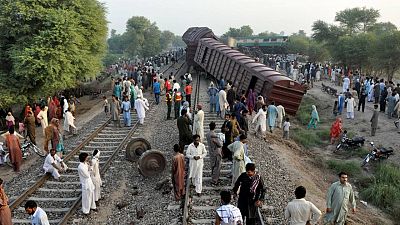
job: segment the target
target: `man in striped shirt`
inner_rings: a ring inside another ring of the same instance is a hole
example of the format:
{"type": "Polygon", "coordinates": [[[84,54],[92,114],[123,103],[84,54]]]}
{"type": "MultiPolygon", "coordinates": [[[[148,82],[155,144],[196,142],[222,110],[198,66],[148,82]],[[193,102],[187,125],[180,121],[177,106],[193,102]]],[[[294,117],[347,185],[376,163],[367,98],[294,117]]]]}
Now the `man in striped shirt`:
{"type": "Polygon", "coordinates": [[[240,210],[236,207],[230,204],[231,198],[231,193],[228,191],[221,191],[220,196],[221,194],[221,205],[216,211],[216,216],[215,225],[242,225],[243,221],[242,216],[240,210]]]}

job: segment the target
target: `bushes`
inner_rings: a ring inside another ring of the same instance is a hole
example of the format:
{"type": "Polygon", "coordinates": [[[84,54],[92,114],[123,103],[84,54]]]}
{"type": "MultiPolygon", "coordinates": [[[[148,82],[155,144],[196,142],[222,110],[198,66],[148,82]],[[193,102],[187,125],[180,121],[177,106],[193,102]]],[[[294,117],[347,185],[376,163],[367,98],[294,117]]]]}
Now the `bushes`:
{"type": "Polygon", "coordinates": [[[363,186],[367,187],[361,191],[361,195],[366,201],[370,202],[375,205],[385,209],[391,213],[396,219],[400,219],[400,168],[392,164],[384,163],[380,163],[377,168],[374,175],[374,179],[370,179],[369,185],[364,184],[363,186]]]}
{"type": "Polygon", "coordinates": [[[331,160],[327,160],[328,168],[334,170],[336,174],[337,174],[343,171],[344,172],[348,173],[349,176],[353,176],[361,174],[361,168],[359,163],[355,161],[347,161],[331,160]]]}

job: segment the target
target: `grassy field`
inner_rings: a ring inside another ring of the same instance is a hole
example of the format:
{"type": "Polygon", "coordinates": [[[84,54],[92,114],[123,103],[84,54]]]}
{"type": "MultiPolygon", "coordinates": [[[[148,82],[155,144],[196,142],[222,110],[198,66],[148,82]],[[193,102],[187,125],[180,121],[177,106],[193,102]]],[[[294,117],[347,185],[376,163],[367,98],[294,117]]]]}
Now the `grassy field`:
{"type": "MultiPolygon", "coordinates": [[[[367,155],[369,151],[368,147],[360,147],[360,148],[348,150],[343,150],[338,154],[345,159],[320,158],[316,159],[322,165],[321,168],[326,168],[331,170],[333,174],[337,174],[342,171],[346,172],[351,176],[354,183],[359,189],[362,200],[369,202],[391,214],[396,221],[400,221],[400,168],[384,161],[378,162],[371,162],[372,169],[366,174],[362,169],[360,159],[367,155]]],[[[305,95],[296,116],[298,126],[292,129],[292,138],[299,144],[309,151],[314,151],[310,148],[317,147],[324,149],[329,145],[330,126],[326,125],[332,121],[321,121],[317,129],[307,129],[307,125],[311,117],[311,107],[314,103],[319,108],[315,100],[305,95]]],[[[356,135],[353,131],[349,130],[347,136],[352,137],[356,135]]]]}

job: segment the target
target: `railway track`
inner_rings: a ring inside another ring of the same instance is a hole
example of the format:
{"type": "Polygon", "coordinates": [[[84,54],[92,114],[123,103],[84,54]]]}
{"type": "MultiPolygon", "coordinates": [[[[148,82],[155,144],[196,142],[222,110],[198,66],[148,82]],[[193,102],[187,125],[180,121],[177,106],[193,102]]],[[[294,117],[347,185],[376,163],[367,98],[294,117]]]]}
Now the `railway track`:
{"type": "MultiPolygon", "coordinates": [[[[114,128],[111,123],[111,118],[105,118],[93,132],[73,150],[67,151],[67,155],[64,157],[64,161],[72,171],[70,172],[61,174],[62,181],[54,180],[51,176],[47,174],[32,182],[33,184],[24,192],[19,196],[10,198],[11,202],[10,207],[13,213],[13,224],[31,224],[23,206],[27,200],[33,200],[37,201],[39,206],[45,210],[48,216],[50,224],[67,224],[68,220],[74,215],[81,205],[81,190],[77,168],[79,164],[78,156],[81,152],[85,152],[90,155],[96,149],[101,150],[100,163],[100,171],[102,175],[106,172],[115,156],[125,152],[124,148],[130,139],[139,128],[140,126],[137,120],[136,111],[131,111],[132,123],[131,127],[114,128]]],[[[185,64],[173,64],[167,67],[162,73],[166,74],[170,72],[179,73],[185,64]]],[[[150,101],[150,115],[154,113],[153,101],[150,101]]],[[[122,115],[119,116],[122,120],[122,115]]]]}
{"type": "MultiPolygon", "coordinates": [[[[232,191],[231,178],[228,178],[231,173],[231,169],[232,163],[228,161],[223,161],[220,174],[220,178],[217,186],[211,184],[211,169],[209,153],[209,147],[206,140],[202,142],[204,143],[208,152],[208,156],[204,159],[203,176],[203,190],[201,196],[199,197],[195,195],[195,190],[190,185],[190,181],[187,180],[186,185],[186,192],[183,216],[183,225],[189,225],[214,224],[215,220],[215,211],[220,205],[220,192],[223,190],[232,191]]],[[[213,121],[216,123],[216,131],[219,132],[224,120],[219,117],[217,117],[215,112],[211,113],[209,111],[210,107],[209,102],[209,98],[207,93],[208,87],[208,81],[197,75],[196,77],[195,92],[195,96],[193,99],[193,108],[199,103],[201,103],[205,114],[204,123],[204,134],[206,135],[209,131],[209,123],[213,121]]],[[[259,210],[258,214],[257,225],[264,225],[264,220],[259,210]]],[[[232,204],[236,205],[236,202],[232,199],[232,204]]]]}

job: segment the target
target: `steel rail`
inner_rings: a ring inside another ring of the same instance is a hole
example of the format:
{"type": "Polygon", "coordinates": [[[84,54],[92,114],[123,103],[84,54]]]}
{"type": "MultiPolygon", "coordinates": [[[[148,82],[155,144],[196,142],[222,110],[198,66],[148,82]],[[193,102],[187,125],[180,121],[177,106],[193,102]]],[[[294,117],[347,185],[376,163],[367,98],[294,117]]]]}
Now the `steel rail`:
{"type": "MultiPolygon", "coordinates": [[[[20,205],[42,186],[46,183],[46,182],[52,175],[46,174],[41,177],[32,185],[12,202],[9,206],[10,210],[13,211],[17,209],[20,205]]],[[[100,133],[110,122],[112,118],[109,118],[88,137],[64,157],[63,161],[67,162],[73,157],[79,153],[81,149],[82,149],[100,133]]],[[[128,133],[117,147],[110,157],[101,168],[101,173],[103,174],[105,173],[113,158],[126,143],[126,142],[135,131],[136,131],[139,121],[136,122],[132,129],[128,131],[128,133]]],[[[80,194],[77,201],[74,202],[72,207],[68,211],[60,221],[59,224],[65,224],[68,220],[74,213],[76,208],[81,201],[81,194],[80,194]]],[[[161,73],[164,73],[171,69],[175,64],[171,64],[161,73]]],[[[175,74],[178,73],[185,63],[182,63],[179,67],[175,74]]],[[[151,101],[150,107],[154,105],[154,101],[151,101]]],[[[179,59],[185,56],[183,54],[179,59]]]]}
{"type": "MultiPolygon", "coordinates": [[[[183,217],[182,219],[183,225],[187,225],[188,224],[189,214],[190,193],[190,185],[191,183],[189,178],[188,175],[186,181],[185,200],[183,210],[183,217]]],[[[200,86],[200,74],[197,74],[196,81],[196,89],[194,98],[194,102],[192,106],[195,108],[199,100],[200,86]]],[[[190,169],[191,168],[188,168],[188,172],[190,169]]],[[[188,163],[187,166],[188,167],[189,167],[188,163]]]]}

